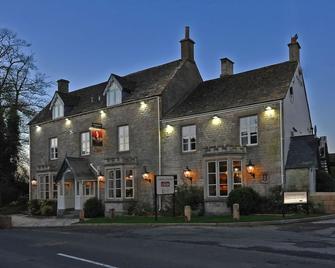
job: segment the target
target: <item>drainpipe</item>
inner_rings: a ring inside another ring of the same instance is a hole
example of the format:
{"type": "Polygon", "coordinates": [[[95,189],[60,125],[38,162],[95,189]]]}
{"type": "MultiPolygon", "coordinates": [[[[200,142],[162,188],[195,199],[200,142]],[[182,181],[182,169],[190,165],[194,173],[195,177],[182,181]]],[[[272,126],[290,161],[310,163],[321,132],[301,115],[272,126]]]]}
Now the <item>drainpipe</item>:
{"type": "Polygon", "coordinates": [[[158,174],[161,175],[161,138],[160,121],[160,113],[161,115],[160,106],[160,97],[157,97],[157,118],[158,134],[158,174]]]}
{"type": "Polygon", "coordinates": [[[281,183],[282,189],[283,191],[285,186],[284,183],[284,134],[283,117],[283,102],[284,101],[280,100],[280,137],[281,155],[281,183]]]}

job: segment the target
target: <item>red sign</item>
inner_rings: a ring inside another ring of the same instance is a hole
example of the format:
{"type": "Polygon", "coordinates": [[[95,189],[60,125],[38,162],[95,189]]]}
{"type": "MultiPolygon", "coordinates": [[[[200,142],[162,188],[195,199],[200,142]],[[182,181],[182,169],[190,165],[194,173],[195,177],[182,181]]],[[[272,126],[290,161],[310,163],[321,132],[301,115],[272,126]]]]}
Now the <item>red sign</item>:
{"type": "Polygon", "coordinates": [[[104,130],[102,129],[94,128],[92,129],[91,130],[92,146],[103,146],[103,140],[104,130]]]}

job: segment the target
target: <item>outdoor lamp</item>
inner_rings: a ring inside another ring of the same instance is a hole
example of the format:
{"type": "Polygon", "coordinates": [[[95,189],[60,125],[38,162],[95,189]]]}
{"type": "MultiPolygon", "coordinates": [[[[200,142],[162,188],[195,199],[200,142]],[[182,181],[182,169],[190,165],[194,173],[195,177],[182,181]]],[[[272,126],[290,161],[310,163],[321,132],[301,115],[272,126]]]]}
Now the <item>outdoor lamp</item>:
{"type": "Polygon", "coordinates": [[[189,179],[191,182],[192,183],[191,171],[192,171],[187,165],[183,172],[185,178],[189,179]]]}
{"type": "Polygon", "coordinates": [[[100,182],[104,182],[105,178],[101,171],[100,170],[98,177],[98,181],[100,182]]]}
{"type": "Polygon", "coordinates": [[[248,163],[246,166],[247,167],[247,171],[254,179],[255,177],[255,175],[254,170],[255,166],[251,161],[250,159],[248,163]]]}
{"type": "Polygon", "coordinates": [[[37,185],[37,181],[36,178],[32,178],[31,182],[32,186],[36,186],[37,185]]]}
{"type": "Polygon", "coordinates": [[[145,181],[151,182],[150,175],[148,171],[147,170],[146,166],[142,167],[144,168],[144,172],[143,172],[142,176],[145,181]]]}

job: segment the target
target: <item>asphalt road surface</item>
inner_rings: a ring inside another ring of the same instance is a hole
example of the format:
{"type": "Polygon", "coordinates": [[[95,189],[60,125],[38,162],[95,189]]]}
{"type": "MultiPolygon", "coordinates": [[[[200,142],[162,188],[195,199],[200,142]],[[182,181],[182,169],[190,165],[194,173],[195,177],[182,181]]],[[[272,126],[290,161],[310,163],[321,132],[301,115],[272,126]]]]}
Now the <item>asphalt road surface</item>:
{"type": "Polygon", "coordinates": [[[37,268],[42,267],[52,268],[57,267],[93,267],[116,267],[120,268],[131,267],[230,267],[335,267],[335,220],[330,220],[321,222],[276,226],[242,227],[138,227],[131,226],[121,227],[79,227],[0,230],[0,267],[26,268],[31,267],[37,268]]]}

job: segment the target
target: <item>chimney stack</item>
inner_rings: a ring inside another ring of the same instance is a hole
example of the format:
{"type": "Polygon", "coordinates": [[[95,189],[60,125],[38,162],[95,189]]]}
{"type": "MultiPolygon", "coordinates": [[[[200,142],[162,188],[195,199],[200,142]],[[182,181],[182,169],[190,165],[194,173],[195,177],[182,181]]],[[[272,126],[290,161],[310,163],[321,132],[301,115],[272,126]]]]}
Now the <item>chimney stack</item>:
{"type": "Polygon", "coordinates": [[[64,79],[59,79],[58,81],[57,79],[58,87],[58,91],[64,93],[68,93],[69,91],[69,81],[64,79]]]}
{"type": "Polygon", "coordinates": [[[180,41],[181,45],[181,59],[184,60],[189,60],[194,61],[194,46],[195,42],[191,39],[190,38],[190,30],[189,26],[186,26],[185,29],[185,38],[180,41]]]}
{"type": "Polygon", "coordinates": [[[233,75],[233,66],[234,62],[227,58],[222,58],[221,61],[221,73],[220,77],[223,77],[233,75]]]}
{"type": "Polygon", "coordinates": [[[300,45],[297,40],[298,39],[298,35],[296,33],[292,38],[291,36],[291,41],[288,45],[289,49],[289,61],[296,61],[300,62],[300,45]]]}

